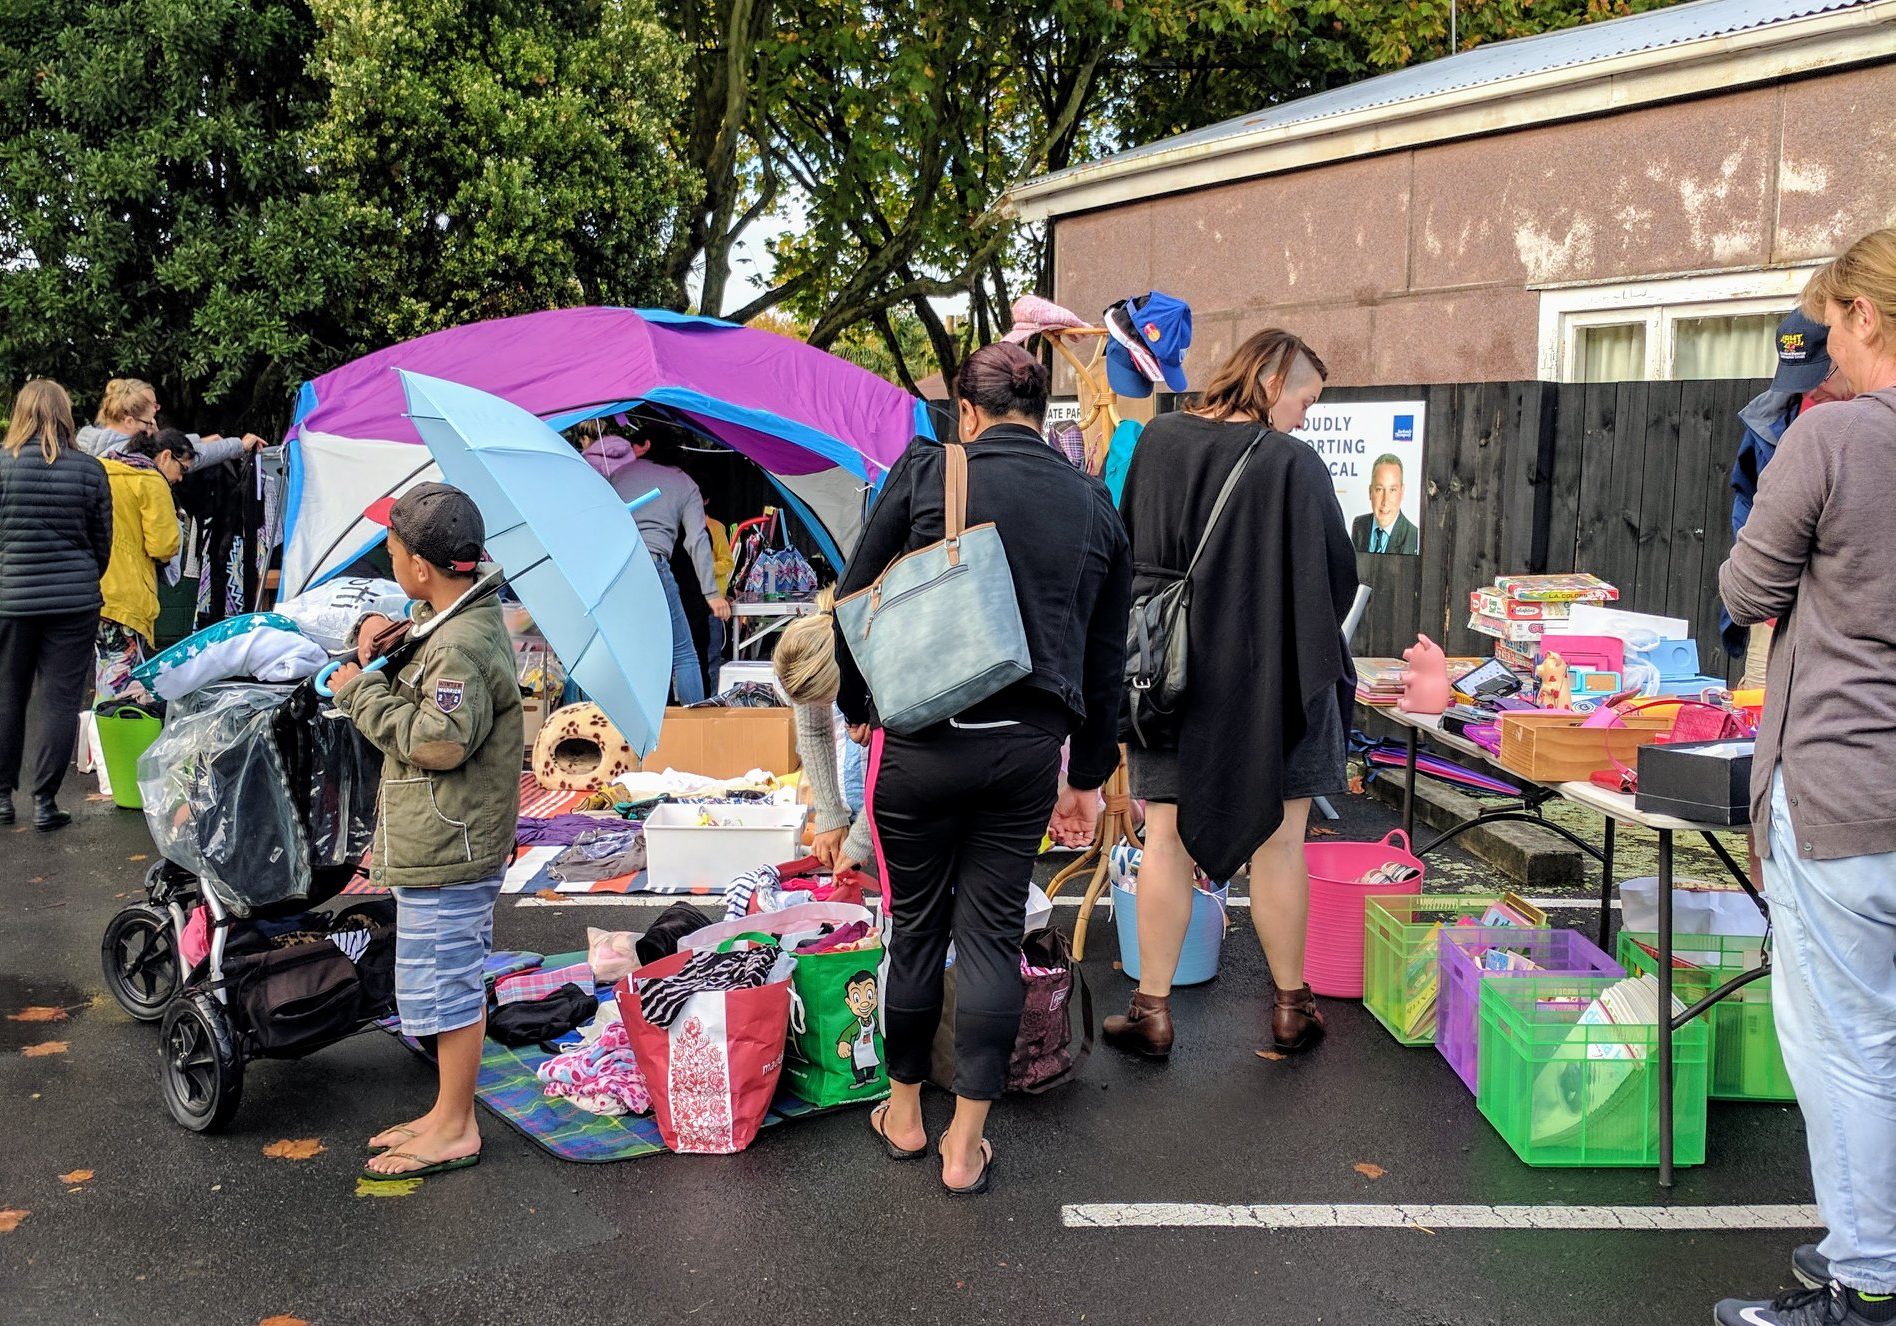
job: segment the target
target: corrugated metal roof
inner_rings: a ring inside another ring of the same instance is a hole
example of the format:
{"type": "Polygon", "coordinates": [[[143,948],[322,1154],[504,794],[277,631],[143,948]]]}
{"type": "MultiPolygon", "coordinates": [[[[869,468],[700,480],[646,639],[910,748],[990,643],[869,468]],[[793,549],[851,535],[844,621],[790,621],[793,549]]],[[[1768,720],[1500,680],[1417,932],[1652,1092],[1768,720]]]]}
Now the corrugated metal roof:
{"type": "Polygon", "coordinates": [[[1044,177],[1036,183],[1055,181],[1076,172],[1219,140],[1397,104],[1435,95],[1583,65],[1600,60],[1751,30],[1809,16],[1868,5],[1873,0],[1696,0],[1674,7],[1486,45],[1303,98],[1149,144],[1044,177]]]}

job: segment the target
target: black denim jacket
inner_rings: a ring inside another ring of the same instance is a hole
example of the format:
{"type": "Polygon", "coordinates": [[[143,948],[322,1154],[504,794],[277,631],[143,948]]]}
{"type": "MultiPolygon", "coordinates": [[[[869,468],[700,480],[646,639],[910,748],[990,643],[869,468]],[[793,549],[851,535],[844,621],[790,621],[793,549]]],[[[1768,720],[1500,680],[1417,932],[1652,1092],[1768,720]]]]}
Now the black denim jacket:
{"type": "MultiPolygon", "coordinates": [[[[1034,668],[1032,674],[979,707],[983,717],[1063,710],[1072,741],[1067,780],[1081,790],[1100,786],[1118,765],[1117,726],[1131,588],[1131,553],[1123,524],[1103,483],[1074,468],[1031,427],[998,424],[969,444],[968,526],[994,522],[1006,550],[1034,668]]],[[[892,560],[944,538],[945,455],[942,443],[918,438],[888,474],[837,591],[839,598],[868,587],[892,560]]],[[[839,702],[851,724],[873,721],[873,709],[866,685],[839,633],[837,651],[844,679],[839,702]]]]}

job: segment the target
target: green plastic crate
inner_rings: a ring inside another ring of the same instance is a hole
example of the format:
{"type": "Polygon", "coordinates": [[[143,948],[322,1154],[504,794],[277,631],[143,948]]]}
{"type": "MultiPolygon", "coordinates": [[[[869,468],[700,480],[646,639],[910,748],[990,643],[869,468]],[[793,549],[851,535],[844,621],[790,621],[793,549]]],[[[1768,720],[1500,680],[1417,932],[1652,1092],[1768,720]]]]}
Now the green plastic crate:
{"type": "Polygon", "coordinates": [[[1422,1046],[1435,1044],[1435,996],[1439,995],[1439,960],[1437,933],[1440,925],[1464,914],[1479,918],[1490,906],[1501,901],[1503,894],[1372,896],[1365,901],[1364,1004],[1401,1045],[1422,1046]],[[1428,1013],[1412,1019],[1408,1012],[1415,1002],[1428,999],[1428,1013]]]}
{"type": "MultiPolygon", "coordinates": [[[[1770,1102],[1793,1101],[1795,1097],[1777,1038],[1771,1002],[1771,977],[1763,977],[1729,996],[1703,1015],[1712,1028],[1712,1062],[1709,1094],[1713,1099],[1770,1102]]],[[[1675,955],[1697,964],[1700,970],[1674,968],[1674,989],[1678,998],[1690,1005],[1728,980],[1758,966],[1763,942],[1758,936],[1677,935],[1674,942],[1675,955]]],[[[1656,935],[1621,932],[1618,956],[1621,964],[1633,975],[1657,972],[1657,960],[1638,946],[1642,942],[1657,947],[1656,935]]]]}
{"type": "MultiPolygon", "coordinates": [[[[1478,1012],[1480,1022],[1477,1100],[1480,1109],[1524,1162],[1538,1167],[1656,1166],[1659,1160],[1657,1025],[1585,1025],[1578,1021],[1585,1006],[1620,978],[1549,975],[1483,981],[1478,1012]],[[1630,1048],[1638,1057],[1606,1057],[1607,1053],[1630,1048]]],[[[1674,1162],[1680,1166],[1704,1163],[1706,1148],[1710,1031],[1700,1018],[1674,1035],[1674,1162]]]]}

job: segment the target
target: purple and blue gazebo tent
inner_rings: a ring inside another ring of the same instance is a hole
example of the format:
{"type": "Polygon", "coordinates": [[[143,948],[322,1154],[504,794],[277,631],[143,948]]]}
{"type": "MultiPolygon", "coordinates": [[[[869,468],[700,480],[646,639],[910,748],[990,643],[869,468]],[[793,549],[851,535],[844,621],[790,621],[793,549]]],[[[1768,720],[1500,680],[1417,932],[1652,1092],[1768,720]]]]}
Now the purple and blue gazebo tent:
{"type": "Polygon", "coordinates": [[[761,468],[813,532],[834,565],[841,566],[860,534],[866,488],[875,484],[916,436],[933,436],[925,404],[884,380],[821,350],[777,334],[660,310],[584,307],[548,311],[451,328],[377,351],[303,384],[289,437],[281,596],[289,597],[340,572],[373,548],[386,532],[362,515],[373,502],[440,475],[408,417],[397,368],[473,386],[519,405],[558,429],[641,406],[650,407],[749,458],[761,468]]]}

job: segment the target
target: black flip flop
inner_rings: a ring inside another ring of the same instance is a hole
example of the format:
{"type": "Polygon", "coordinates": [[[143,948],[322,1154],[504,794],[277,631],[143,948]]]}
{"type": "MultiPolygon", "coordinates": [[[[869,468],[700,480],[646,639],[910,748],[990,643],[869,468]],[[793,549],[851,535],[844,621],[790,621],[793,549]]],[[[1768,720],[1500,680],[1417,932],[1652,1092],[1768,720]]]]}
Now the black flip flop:
{"type": "Polygon", "coordinates": [[[906,1149],[899,1146],[890,1139],[879,1122],[885,1120],[891,1104],[885,1101],[873,1109],[870,1118],[871,1129],[881,1142],[890,1159],[897,1161],[915,1161],[924,1158],[929,1150],[926,1143],[919,1149],[906,1149]]]}
{"type": "Polygon", "coordinates": [[[983,1194],[988,1190],[990,1174],[994,1163],[993,1149],[990,1142],[984,1138],[981,1144],[984,1160],[983,1165],[975,1180],[969,1185],[958,1187],[943,1182],[944,1189],[950,1196],[971,1196],[983,1194]]]}

